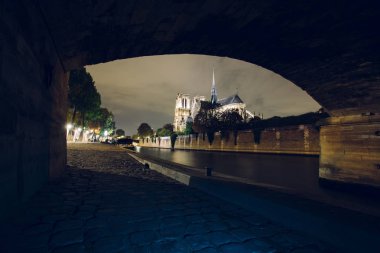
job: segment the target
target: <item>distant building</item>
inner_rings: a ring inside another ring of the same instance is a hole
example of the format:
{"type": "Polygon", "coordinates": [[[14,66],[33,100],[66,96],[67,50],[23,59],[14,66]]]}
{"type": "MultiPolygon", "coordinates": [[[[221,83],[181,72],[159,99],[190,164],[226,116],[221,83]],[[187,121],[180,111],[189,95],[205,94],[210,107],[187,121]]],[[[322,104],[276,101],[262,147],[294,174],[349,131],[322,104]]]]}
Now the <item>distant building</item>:
{"type": "Polygon", "coordinates": [[[174,131],[181,131],[185,130],[187,118],[191,116],[191,102],[190,97],[188,94],[184,94],[178,93],[177,95],[175,108],[174,119],[174,124],[173,122],[174,127],[174,131]]]}
{"type": "MultiPolygon", "coordinates": [[[[181,132],[185,130],[187,122],[192,122],[195,118],[202,106],[202,101],[206,101],[205,96],[196,96],[191,99],[189,95],[187,94],[178,93],[176,99],[174,119],[174,131],[178,131],[181,132]]],[[[255,117],[255,115],[246,109],[246,105],[238,95],[239,94],[235,94],[226,98],[220,99],[218,101],[215,81],[214,70],[213,72],[213,79],[211,89],[211,97],[210,102],[216,106],[216,111],[223,112],[227,110],[237,110],[242,117],[247,120],[255,117]]]]}

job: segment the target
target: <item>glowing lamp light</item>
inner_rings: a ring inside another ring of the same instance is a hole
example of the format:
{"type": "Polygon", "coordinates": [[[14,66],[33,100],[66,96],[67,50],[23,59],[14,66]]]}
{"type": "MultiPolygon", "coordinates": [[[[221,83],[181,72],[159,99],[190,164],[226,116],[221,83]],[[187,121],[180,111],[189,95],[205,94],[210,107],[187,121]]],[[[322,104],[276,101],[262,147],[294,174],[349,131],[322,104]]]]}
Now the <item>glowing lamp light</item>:
{"type": "Polygon", "coordinates": [[[68,130],[72,129],[73,127],[73,125],[71,124],[67,124],[66,127],[68,130]]]}
{"type": "Polygon", "coordinates": [[[108,135],[108,131],[106,131],[108,130],[104,131],[104,136],[107,137],[108,135]]]}

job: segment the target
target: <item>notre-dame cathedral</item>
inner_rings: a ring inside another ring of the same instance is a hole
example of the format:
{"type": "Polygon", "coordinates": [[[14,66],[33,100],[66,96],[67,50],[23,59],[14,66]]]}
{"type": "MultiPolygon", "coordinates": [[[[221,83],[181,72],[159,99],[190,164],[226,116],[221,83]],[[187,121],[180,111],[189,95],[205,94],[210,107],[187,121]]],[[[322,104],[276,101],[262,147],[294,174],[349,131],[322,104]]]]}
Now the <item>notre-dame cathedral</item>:
{"type": "MultiPolygon", "coordinates": [[[[181,132],[185,130],[187,122],[192,122],[195,117],[198,113],[201,107],[201,102],[206,100],[205,96],[196,96],[192,98],[187,94],[178,93],[176,98],[174,120],[174,131],[178,131],[181,132]]],[[[246,105],[238,95],[239,94],[235,94],[226,98],[221,99],[217,100],[217,93],[216,89],[214,71],[213,72],[213,77],[211,91],[211,96],[210,103],[217,105],[217,110],[221,112],[228,110],[237,110],[242,117],[246,119],[254,118],[256,116],[246,109],[246,105]]]]}

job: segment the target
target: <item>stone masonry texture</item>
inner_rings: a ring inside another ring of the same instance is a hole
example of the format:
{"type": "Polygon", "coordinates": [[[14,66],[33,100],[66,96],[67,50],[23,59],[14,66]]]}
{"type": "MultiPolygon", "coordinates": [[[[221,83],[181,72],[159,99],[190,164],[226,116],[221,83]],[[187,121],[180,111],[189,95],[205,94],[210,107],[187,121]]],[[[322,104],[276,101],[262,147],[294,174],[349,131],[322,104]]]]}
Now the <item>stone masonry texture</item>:
{"type": "Polygon", "coordinates": [[[38,10],[32,1],[0,1],[0,113],[3,122],[0,126],[0,218],[9,214],[18,204],[27,199],[51,178],[56,178],[60,176],[66,165],[66,131],[63,127],[66,121],[67,87],[68,73],[63,69],[51,38],[42,18],[38,14],[38,10]]]}
{"type": "Polygon", "coordinates": [[[180,184],[156,172],[145,168],[120,148],[103,144],[71,144],[68,148],[68,165],[63,180],[48,184],[36,194],[17,212],[0,227],[0,253],[21,252],[60,253],[79,252],[94,253],[101,252],[108,253],[137,252],[240,252],[336,252],[328,245],[274,223],[254,213],[208,195],[200,191],[180,184]]]}
{"type": "MultiPolygon", "coordinates": [[[[210,145],[207,138],[204,139],[200,133],[198,137],[195,134],[187,136],[178,136],[175,143],[175,149],[185,149],[204,150],[252,152],[284,153],[289,154],[320,154],[319,131],[313,125],[295,125],[286,127],[270,128],[264,129],[261,133],[260,143],[254,143],[253,135],[251,131],[238,131],[236,146],[234,140],[233,133],[230,133],[230,137],[222,139],[219,133],[215,134],[213,143],[210,145]]],[[[171,142],[169,137],[160,138],[151,138],[147,137],[140,141],[139,145],[149,147],[171,148],[171,142]]]]}
{"type": "Polygon", "coordinates": [[[380,52],[378,48],[380,41],[378,34],[378,17],[380,13],[380,2],[371,0],[355,1],[334,1],[328,4],[324,1],[270,0],[263,1],[241,0],[208,1],[202,0],[187,1],[183,0],[151,1],[140,0],[122,1],[111,0],[105,1],[74,0],[70,1],[40,0],[38,2],[66,69],[72,69],[80,66],[134,57],[169,54],[202,54],[234,58],[256,64],[281,75],[306,91],[334,116],[358,114],[369,112],[379,112],[380,87],[379,82],[380,52]]]}

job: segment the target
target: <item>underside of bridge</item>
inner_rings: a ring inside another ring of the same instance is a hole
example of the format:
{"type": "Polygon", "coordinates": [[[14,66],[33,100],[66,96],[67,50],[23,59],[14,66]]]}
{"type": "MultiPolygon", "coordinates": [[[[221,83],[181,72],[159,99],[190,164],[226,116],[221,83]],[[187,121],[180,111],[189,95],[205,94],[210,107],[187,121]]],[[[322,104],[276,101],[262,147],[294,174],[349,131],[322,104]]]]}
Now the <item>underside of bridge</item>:
{"type": "Polygon", "coordinates": [[[36,191],[42,183],[61,174],[66,162],[65,121],[68,71],[86,65],[139,56],[186,53],[225,56],[253,63],[278,73],[306,91],[328,111],[331,117],[322,124],[320,131],[321,154],[320,159],[320,177],[324,179],[380,187],[380,34],[378,30],[379,1],[292,1],[268,0],[264,1],[234,0],[221,1],[205,0],[196,1],[176,0],[157,1],[149,0],[132,1],[112,0],[107,1],[89,0],[61,1],[55,0],[13,1],[1,0],[0,7],[1,32],[0,43],[0,109],[3,122],[0,126],[1,153],[0,192],[1,203],[14,204],[36,191]]]}

